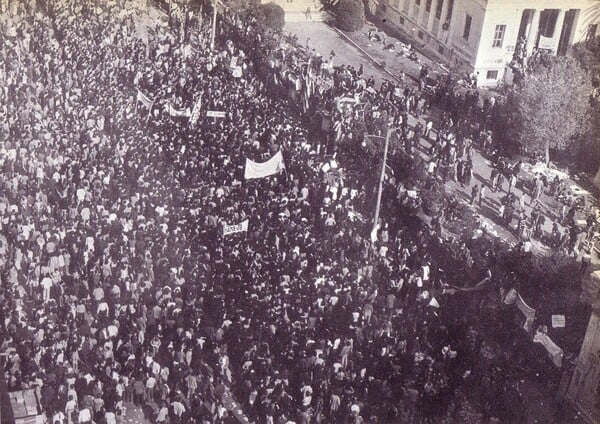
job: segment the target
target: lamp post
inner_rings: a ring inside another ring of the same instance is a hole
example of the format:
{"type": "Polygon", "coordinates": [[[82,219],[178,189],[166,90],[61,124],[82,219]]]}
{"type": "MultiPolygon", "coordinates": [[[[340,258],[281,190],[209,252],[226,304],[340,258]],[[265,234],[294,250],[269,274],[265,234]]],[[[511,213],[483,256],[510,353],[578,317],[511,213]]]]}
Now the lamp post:
{"type": "Polygon", "coordinates": [[[372,232],[371,233],[371,238],[373,242],[376,240],[378,228],[378,223],[379,219],[381,202],[382,196],[383,182],[385,174],[385,169],[387,165],[387,160],[389,145],[390,140],[392,131],[396,130],[400,127],[395,128],[387,127],[385,137],[380,136],[376,135],[366,135],[365,137],[383,138],[385,141],[384,145],[383,160],[380,176],[379,180],[375,214],[372,232]]]}
{"type": "Polygon", "coordinates": [[[212,25],[211,38],[211,42],[210,47],[211,51],[214,50],[216,31],[217,7],[218,1],[218,0],[213,0],[213,10],[212,25]]]}

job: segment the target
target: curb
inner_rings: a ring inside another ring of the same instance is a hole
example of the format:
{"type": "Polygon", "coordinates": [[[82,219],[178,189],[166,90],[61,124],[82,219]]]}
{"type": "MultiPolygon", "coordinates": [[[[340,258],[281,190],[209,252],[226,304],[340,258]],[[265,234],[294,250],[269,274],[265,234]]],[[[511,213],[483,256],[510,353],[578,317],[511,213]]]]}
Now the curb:
{"type": "MultiPolygon", "coordinates": [[[[343,32],[334,26],[329,26],[337,33],[341,36],[354,47],[360,51],[364,55],[373,63],[378,67],[398,81],[401,79],[394,73],[389,70],[373,57],[365,50],[343,32]]],[[[410,74],[405,72],[405,76],[409,78],[418,83],[419,80],[410,74]]]]}

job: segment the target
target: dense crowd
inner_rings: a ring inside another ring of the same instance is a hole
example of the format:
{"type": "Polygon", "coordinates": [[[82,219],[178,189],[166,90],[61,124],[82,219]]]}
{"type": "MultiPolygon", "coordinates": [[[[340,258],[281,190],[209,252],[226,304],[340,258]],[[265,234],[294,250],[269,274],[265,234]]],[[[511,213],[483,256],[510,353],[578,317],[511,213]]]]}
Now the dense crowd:
{"type": "MultiPolygon", "coordinates": [[[[7,353],[5,371],[9,391],[36,387],[51,423],[116,423],[126,400],[146,406],[156,423],[235,422],[234,413],[225,401],[231,390],[251,420],[264,423],[399,422],[427,419],[434,423],[458,413],[482,342],[467,330],[459,313],[450,318],[438,305],[443,280],[430,254],[434,236],[427,231],[406,231],[406,220],[384,208],[377,238],[370,237],[376,176],[347,171],[343,161],[350,156],[345,146],[358,148],[366,132],[382,134],[390,121],[405,152],[419,147],[422,138],[432,141],[430,177],[472,184],[472,131],[462,116],[486,115],[469,98],[386,83],[377,91],[373,80],[350,66],[333,67],[333,51],[329,61],[297,47],[277,45],[252,21],[228,16],[220,22],[215,52],[209,50],[209,24],[199,16],[194,33],[188,25],[155,26],[142,38],[135,20],[115,2],[65,1],[46,3],[43,13],[30,4],[1,33],[2,124],[0,213],[2,233],[1,350],[7,353]],[[286,171],[267,179],[244,180],[244,159],[263,161],[281,150],[286,171]],[[449,110],[435,135],[430,124],[409,127],[408,116],[422,114],[433,102],[449,110]],[[189,109],[200,106],[199,122],[168,113],[170,108],[189,109]],[[223,226],[249,220],[248,232],[223,236],[223,226]],[[318,117],[320,139],[311,138],[307,130],[318,117]],[[354,106],[343,108],[335,100],[345,96],[355,99],[354,106]],[[138,90],[154,101],[148,106],[138,102],[138,90]],[[226,118],[206,117],[208,111],[226,111],[226,118]]],[[[401,204],[414,198],[411,188],[392,176],[385,184],[401,204]]],[[[466,263],[473,263],[464,244],[459,253],[466,263]]]]}

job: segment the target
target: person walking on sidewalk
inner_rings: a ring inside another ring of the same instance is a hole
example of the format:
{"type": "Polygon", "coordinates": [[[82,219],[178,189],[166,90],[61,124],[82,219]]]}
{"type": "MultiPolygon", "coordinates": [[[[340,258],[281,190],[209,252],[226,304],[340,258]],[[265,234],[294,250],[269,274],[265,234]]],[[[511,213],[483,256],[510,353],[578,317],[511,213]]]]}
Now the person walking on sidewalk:
{"type": "Polygon", "coordinates": [[[464,182],[466,186],[470,186],[473,175],[473,164],[471,159],[468,159],[464,169],[464,182]]]}
{"type": "Polygon", "coordinates": [[[499,189],[499,190],[501,193],[503,189],[503,185],[505,181],[505,177],[502,171],[499,171],[497,180],[497,184],[496,188],[499,189]]]}
{"type": "Polygon", "coordinates": [[[478,195],[480,194],[480,190],[478,185],[476,184],[472,189],[471,194],[471,198],[470,205],[473,205],[474,201],[476,200],[478,195]]]}
{"type": "Polygon", "coordinates": [[[482,184],[482,186],[479,193],[479,201],[478,203],[481,208],[483,200],[485,198],[487,189],[485,185],[482,184]]]}
{"type": "Polygon", "coordinates": [[[495,167],[493,167],[491,171],[490,179],[491,181],[491,188],[495,193],[497,188],[497,183],[499,172],[499,170],[495,167]]]}
{"type": "Polygon", "coordinates": [[[516,185],[517,177],[514,173],[511,173],[511,174],[508,181],[508,194],[512,193],[511,192],[511,190],[514,186],[516,189],[516,185]]]}
{"type": "Polygon", "coordinates": [[[431,132],[433,128],[433,122],[430,120],[429,120],[426,125],[425,129],[424,138],[428,141],[429,141],[429,137],[431,132]]]}

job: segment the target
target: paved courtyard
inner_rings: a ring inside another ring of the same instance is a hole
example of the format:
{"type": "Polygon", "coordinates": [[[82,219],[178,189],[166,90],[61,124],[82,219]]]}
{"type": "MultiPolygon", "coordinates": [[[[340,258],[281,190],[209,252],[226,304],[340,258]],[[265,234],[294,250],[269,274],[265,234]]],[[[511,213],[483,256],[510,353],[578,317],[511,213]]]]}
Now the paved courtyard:
{"type": "Polygon", "coordinates": [[[299,42],[304,45],[308,44],[309,48],[314,49],[318,52],[326,59],[328,59],[331,51],[335,51],[334,66],[338,66],[344,64],[349,64],[357,68],[362,64],[365,77],[374,76],[378,84],[381,82],[382,78],[392,78],[386,75],[377,67],[370,62],[366,56],[357,49],[347,44],[343,37],[339,34],[330,26],[324,22],[287,22],[284,30],[290,33],[297,35],[299,42]]]}

